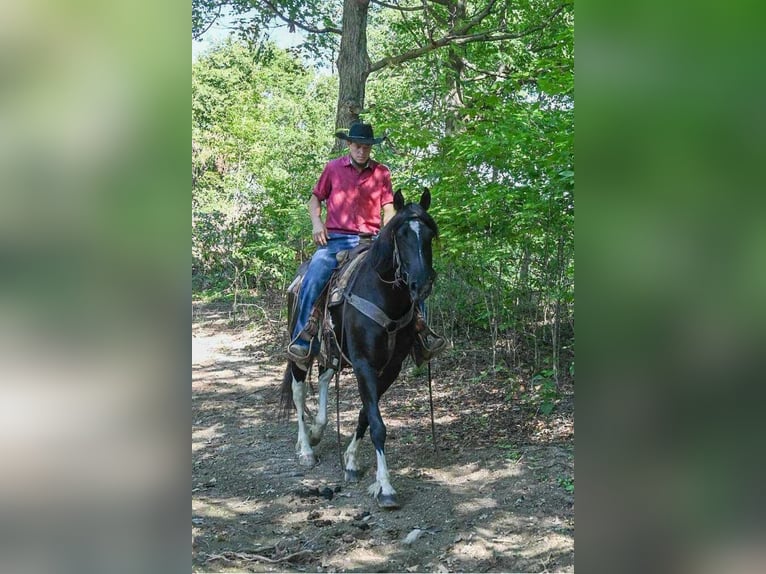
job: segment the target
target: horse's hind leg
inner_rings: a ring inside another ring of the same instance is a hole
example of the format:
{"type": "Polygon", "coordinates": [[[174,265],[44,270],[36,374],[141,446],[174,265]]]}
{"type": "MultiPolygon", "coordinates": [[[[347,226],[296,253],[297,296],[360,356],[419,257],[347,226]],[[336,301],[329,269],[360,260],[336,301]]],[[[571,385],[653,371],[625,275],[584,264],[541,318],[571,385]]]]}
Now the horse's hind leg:
{"type": "Polygon", "coordinates": [[[363,407],[359,413],[357,428],[352,440],[344,453],[345,479],[348,482],[358,482],[360,478],[357,457],[357,451],[359,443],[363,438],[369,423],[367,417],[365,409],[363,407]]]}
{"type": "Polygon", "coordinates": [[[292,382],[292,390],[293,400],[296,410],[298,425],[298,439],[296,445],[296,452],[299,462],[303,466],[310,467],[316,464],[316,460],[312,449],[304,420],[305,406],[306,402],[306,381],[305,383],[306,372],[298,370],[298,376],[296,376],[296,369],[293,367],[292,382]]]}
{"type": "Polygon", "coordinates": [[[314,421],[309,430],[309,442],[311,446],[317,445],[321,440],[327,424],[327,404],[329,384],[335,372],[333,369],[327,369],[319,374],[319,406],[317,414],[314,421]]]}

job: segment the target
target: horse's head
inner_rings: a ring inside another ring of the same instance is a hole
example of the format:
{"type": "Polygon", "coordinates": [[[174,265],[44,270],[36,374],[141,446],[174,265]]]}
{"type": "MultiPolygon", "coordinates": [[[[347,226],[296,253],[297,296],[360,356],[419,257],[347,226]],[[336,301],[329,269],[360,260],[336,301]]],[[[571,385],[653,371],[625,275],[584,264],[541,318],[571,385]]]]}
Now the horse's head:
{"type": "Polygon", "coordinates": [[[430,191],[426,188],[419,202],[405,205],[403,195],[398,190],[394,197],[394,206],[397,212],[384,228],[376,242],[389,253],[393,253],[393,257],[381,258],[383,250],[378,251],[378,261],[374,263],[380,272],[393,272],[396,280],[406,283],[412,301],[419,302],[427,298],[431,291],[436,274],[432,267],[432,239],[438,235],[436,223],[427,212],[431,199],[430,191]]]}

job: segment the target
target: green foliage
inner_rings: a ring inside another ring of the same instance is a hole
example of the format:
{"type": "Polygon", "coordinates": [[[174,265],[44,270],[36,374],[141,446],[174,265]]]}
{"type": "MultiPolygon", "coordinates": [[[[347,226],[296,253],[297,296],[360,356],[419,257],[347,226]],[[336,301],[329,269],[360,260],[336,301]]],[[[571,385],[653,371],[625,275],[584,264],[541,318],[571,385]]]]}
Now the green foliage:
{"type": "Polygon", "coordinates": [[[522,453],[518,450],[518,446],[501,442],[496,445],[497,447],[506,451],[506,455],[508,459],[515,462],[521,459],[522,453]]]}
{"type": "Polygon", "coordinates": [[[193,274],[196,288],[208,288],[223,279],[233,287],[253,288],[283,283],[296,266],[296,246],[300,250],[309,228],[304,206],[324,160],[321,146],[332,129],[332,84],[304,67],[294,57],[273,47],[269,50],[253,51],[244,42],[228,41],[193,65],[192,84],[193,185],[192,190],[193,219],[192,229],[193,274]]]}
{"type": "Polygon", "coordinates": [[[574,478],[566,476],[559,476],[558,481],[559,486],[563,488],[567,492],[573,494],[574,492],[574,478]]]}
{"type": "Polygon", "coordinates": [[[547,416],[551,414],[559,397],[558,386],[554,378],[555,374],[554,369],[545,369],[536,374],[532,379],[532,400],[539,405],[539,409],[542,414],[547,416]]]}
{"type": "MultiPolygon", "coordinates": [[[[431,302],[433,313],[447,321],[446,327],[458,334],[470,328],[492,329],[497,342],[515,336],[531,351],[534,364],[540,368],[551,346],[561,346],[572,334],[574,291],[574,177],[573,138],[574,128],[572,26],[563,24],[548,30],[531,44],[518,41],[474,44],[430,54],[401,67],[381,71],[368,82],[368,119],[390,131],[398,154],[390,157],[396,183],[412,186],[428,184],[434,197],[433,212],[440,224],[441,238],[435,263],[440,273],[440,285],[431,302]]],[[[411,21],[393,26],[404,46],[409,42],[405,29],[413,25],[411,21]]]]}
{"type": "Polygon", "coordinates": [[[239,38],[246,41],[257,50],[261,50],[268,45],[268,32],[275,26],[289,22],[289,30],[295,32],[299,27],[303,31],[309,31],[301,49],[306,53],[331,59],[333,52],[337,47],[341,22],[341,12],[339,3],[331,0],[313,0],[309,2],[298,0],[192,0],[192,38],[199,38],[211,24],[224,15],[228,17],[233,27],[237,30],[239,38]]]}
{"type": "MultiPolygon", "coordinates": [[[[432,211],[441,228],[434,261],[440,279],[428,306],[431,318],[452,338],[478,331],[490,334],[494,351],[499,351],[506,361],[531,365],[536,373],[530,396],[543,414],[551,414],[558,399],[556,382],[573,363],[574,311],[574,117],[573,8],[571,2],[529,1],[493,3],[488,15],[472,32],[505,30],[504,40],[455,42],[378,70],[368,78],[363,118],[390,135],[390,143],[375,150],[376,158],[391,166],[394,186],[414,201],[425,184],[433,193],[432,211]]],[[[202,284],[216,277],[248,285],[280,285],[312,247],[304,203],[321,170],[331,144],[337,92],[334,79],[317,76],[295,58],[265,43],[254,48],[232,41],[194,65],[193,84],[194,266],[202,284]]],[[[370,60],[376,62],[428,46],[428,35],[438,38],[462,26],[488,3],[472,1],[463,15],[439,2],[426,2],[429,12],[392,10],[372,3],[368,29],[370,60]]],[[[320,29],[340,23],[339,3],[286,1],[228,3],[256,11],[248,21],[261,36],[276,8],[320,29]]],[[[317,45],[319,34],[306,34],[317,58],[332,62],[317,45]]],[[[192,3],[203,15],[205,0],[192,3]]],[[[420,6],[424,3],[407,1],[403,6],[420,6]]]]}

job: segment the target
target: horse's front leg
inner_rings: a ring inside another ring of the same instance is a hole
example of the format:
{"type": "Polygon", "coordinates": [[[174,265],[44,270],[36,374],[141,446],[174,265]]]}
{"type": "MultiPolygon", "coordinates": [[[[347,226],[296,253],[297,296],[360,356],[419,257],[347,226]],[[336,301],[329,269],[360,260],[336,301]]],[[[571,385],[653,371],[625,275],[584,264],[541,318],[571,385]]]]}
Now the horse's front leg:
{"type": "Polygon", "coordinates": [[[303,466],[310,467],[316,465],[316,460],[311,446],[304,419],[306,392],[305,371],[300,379],[295,376],[295,368],[292,379],[292,389],[293,399],[296,409],[298,428],[298,439],[296,443],[296,452],[299,462],[303,466]]]}
{"type": "Polygon", "coordinates": [[[394,509],[400,506],[397,499],[395,491],[391,483],[385,453],[385,448],[386,428],[379,411],[377,401],[369,406],[369,413],[370,433],[373,444],[375,448],[376,458],[376,481],[369,487],[368,492],[377,500],[379,507],[394,509]]]}
{"type": "Polygon", "coordinates": [[[365,409],[362,408],[359,413],[356,431],[344,454],[344,462],[345,480],[348,482],[358,482],[360,478],[357,457],[357,452],[360,441],[362,440],[369,425],[365,409]]]}
{"type": "Polygon", "coordinates": [[[309,442],[311,446],[317,445],[321,440],[327,424],[327,410],[328,390],[330,382],[335,372],[334,370],[328,368],[321,373],[319,377],[319,406],[317,414],[314,421],[309,430],[309,442]]]}
{"type": "Polygon", "coordinates": [[[373,368],[365,362],[355,368],[360,392],[369,424],[371,439],[375,449],[376,457],[376,480],[369,488],[370,495],[374,497],[381,508],[394,509],[400,506],[397,499],[395,491],[391,483],[385,455],[386,428],[379,409],[378,400],[384,386],[379,379],[373,368]]]}

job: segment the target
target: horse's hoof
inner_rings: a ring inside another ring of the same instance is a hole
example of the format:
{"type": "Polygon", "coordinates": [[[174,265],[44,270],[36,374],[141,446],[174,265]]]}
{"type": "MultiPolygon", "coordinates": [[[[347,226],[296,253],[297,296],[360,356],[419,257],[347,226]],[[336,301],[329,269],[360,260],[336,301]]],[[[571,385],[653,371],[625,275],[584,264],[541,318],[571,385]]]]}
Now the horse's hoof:
{"type": "Polygon", "coordinates": [[[358,470],[353,470],[345,469],[345,481],[351,483],[357,483],[360,479],[360,475],[358,470]]]}
{"type": "Polygon", "coordinates": [[[304,454],[299,456],[299,464],[304,467],[314,467],[317,463],[315,456],[312,454],[304,454]]]}
{"type": "Polygon", "coordinates": [[[397,500],[395,495],[390,495],[378,494],[377,500],[379,507],[385,509],[396,509],[401,508],[397,500]]]}

